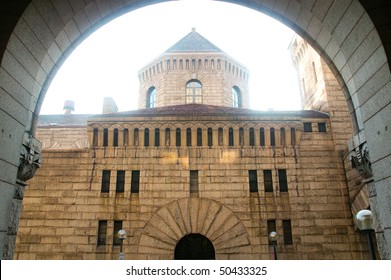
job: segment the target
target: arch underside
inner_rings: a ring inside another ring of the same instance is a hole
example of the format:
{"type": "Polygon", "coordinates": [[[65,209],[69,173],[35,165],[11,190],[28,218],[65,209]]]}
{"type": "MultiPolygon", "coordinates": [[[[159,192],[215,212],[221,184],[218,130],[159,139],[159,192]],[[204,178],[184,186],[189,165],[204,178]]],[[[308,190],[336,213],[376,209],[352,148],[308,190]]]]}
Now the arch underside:
{"type": "Polygon", "coordinates": [[[192,197],[175,201],[163,207],[155,213],[145,227],[139,241],[138,252],[140,258],[146,257],[154,259],[173,259],[176,245],[180,239],[189,234],[200,234],[208,238],[214,246],[217,259],[222,258],[229,259],[229,255],[243,254],[247,254],[251,253],[250,238],[245,228],[237,216],[226,207],[212,200],[192,197]]]}

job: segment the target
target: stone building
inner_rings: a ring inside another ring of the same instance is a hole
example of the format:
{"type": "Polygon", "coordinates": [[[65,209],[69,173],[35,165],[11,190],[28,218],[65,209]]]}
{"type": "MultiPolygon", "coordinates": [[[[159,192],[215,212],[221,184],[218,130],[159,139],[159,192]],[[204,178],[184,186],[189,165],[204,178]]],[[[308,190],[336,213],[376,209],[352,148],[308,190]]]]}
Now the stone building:
{"type": "MultiPolygon", "coordinates": [[[[307,111],[250,111],[247,83],[249,76],[248,70],[193,30],[188,35],[140,71],[139,110],[109,113],[106,105],[105,114],[85,117],[67,115],[52,122],[53,116],[42,116],[36,137],[43,143],[42,155],[45,161],[25,192],[24,203],[14,256],[18,259],[117,259],[121,244],[116,234],[122,228],[128,233],[123,248],[126,259],[271,259],[273,250],[267,234],[275,230],[279,235],[276,246],[279,259],[369,259],[365,237],[355,230],[352,210],[351,177],[347,178],[347,172],[354,173],[346,159],[347,141],[352,135],[352,127],[346,124],[349,114],[342,92],[331,73],[320,59],[314,62],[316,77],[307,88],[325,87],[314,103],[308,94],[302,94],[307,111]]],[[[292,43],[292,52],[301,49],[292,43]]]]}

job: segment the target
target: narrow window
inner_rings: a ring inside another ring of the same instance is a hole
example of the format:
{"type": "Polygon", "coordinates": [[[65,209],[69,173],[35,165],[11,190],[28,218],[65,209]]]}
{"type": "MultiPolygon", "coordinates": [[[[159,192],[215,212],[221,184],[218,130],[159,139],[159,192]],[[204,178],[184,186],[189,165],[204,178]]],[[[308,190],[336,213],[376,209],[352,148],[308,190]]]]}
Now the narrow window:
{"type": "Polygon", "coordinates": [[[229,128],[229,146],[234,146],[234,133],[233,128],[229,128]]]}
{"type": "Polygon", "coordinates": [[[286,139],[285,132],[285,128],[280,128],[280,140],[281,146],[286,146],[286,139]]]}
{"type": "Polygon", "coordinates": [[[117,173],[116,189],[116,193],[123,193],[124,191],[125,175],[125,171],[123,170],[118,170],[117,173]]]}
{"type": "Polygon", "coordinates": [[[152,88],[149,88],[147,93],[146,100],[146,108],[155,108],[156,104],[156,88],[154,87],[150,87],[152,88]]]}
{"type": "Polygon", "coordinates": [[[110,170],[104,170],[102,171],[102,175],[101,192],[103,193],[107,193],[109,192],[110,184],[110,178],[111,174],[110,170]]]}
{"type": "Polygon", "coordinates": [[[326,127],[326,123],[318,123],[318,132],[327,132],[326,127]]]}
{"type": "Polygon", "coordinates": [[[255,170],[249,170],[249,186],[250,192],[258,192],[258,188],[257,171],[255,170]]]}
{"type": "Polygon", "coordinates": [[[220,128],[218,130],[218,144],[219,146],[223,146],[223,130],[224,129],[220,128]]]}
{"type": "Polygon", "coordinates": [[[181,130],[182,129],[178,128],[176,130],[176,146],[179,147],[181,146],[181,130]]]}
{"type": "Polygon", "coordinates": [[[106,243],[107,225],[107,220],[99,220],[98,223],[98,230],[97,243],[98,247],[100,245],[105,245],[106,243]]]}
{"type": "Polygon", "coordinates": [[[287,179],[286,170],[284,169],[279,169],[278,172],[279,186],[280,192],[288,192],[288,188],[287,179]]]}
{"type": "Polygon", "coordinates": [[[186,102],[187,104],[196,103],[202,103],[202,87],[201,83],[197,80],[190,80],[186,85],[186,102]]]}
{"type": "Polygon", "coordinates": [[[147,147],[149,146],[149,130],[150,129],[146,128],[144,130],[144,146],[147,147]]]}
{"type": "Polygon", "coordinates": [[[250,146],[254,146],[255,145],[255,141],[254,128],[250,128],[249,133],[249,142],[250,146]]]}
{"type": "Polygon", "coordinates": [[[191,146],[191,128],[187,128],[186,133],[186,146],[191,146]]]}
{"type": "Polygon", "coordinates": [[[129,131],[126,127],[123,132],[123,144],[124,146],[128,146],[129,142],[129,131]]]}
{"type": "Polygon", "coordinates": [[[271,128],[270,131],[270,142],[271,146],[275,146],[275,132],[274,128],[271,128]]]}
{"type": "Polygon", "coordinates": [[[115,221],[114,222],[113,240],[113,246],[119,246],[121,243],[120,239],[118,237],[118,231],[122,229],[122,221],[117,221],[119,220],[115,221]]]}
{"type": "MultiPolygon", "coordinates": [[[[267,236],[269,236],[270,232],[275,231],[276,233],[276,220],[267,220],[267,236]]],[[[269,240],[269,245],[272,245],[273,243],[274,242],[269,240]]]]}
{"type": "Polygon", "coordinates": [[[155,147],[159,147],[160,145],[160,130],[161,129],[157,128],[155,130],[155,147]]]}
{"type": "Polygon", "coordinates": [[[264,128],[260,128],[260,146],[263,146],[264,148],[265,144],[265,135],[264,128]]]}
{"type": "Polygon", "coordinates": [[[213,133],[212,128],[208,128],[207,133],[208,142],[208,146],[211,147],[213,144],[213,133]]]}
{"type": "Polygon", "coordinates": [[[118,147],[118,130],[116,127],[113,132],[113,145],[114,147],[118,147]]]}
{"type": "Polygon", "coordinates": [[[313,74],[315,82],[316,84],[318,81],[316,70],[315,64],[316,63],[312,62],[312,66],[313,74]]]}
{"type": "Polygon", "coordinates": [[[264,191],[267,192],[273,192],[272,175],[272,174],[271,170],[263,170],[264,180],[264,191]]]}
{"type": "Polygon", "coordinates": [[[197,193],[199,192],[198,181],[198,170],[190,170],[190,193],[197,193]]]}
{"type": "Polygon", "coordinates": [[[296,135],[295,128],[291,128],[291,144],[292,146],[296,145],[296,135]]]}
{"type": "Polygon", "coordinates": [[[287,245],[292,245],[293,243],[292,233],[291,224],[291,220],[283,220],[282,222],[283,230],[284,244],[287,245]]]}
{"type": "Polygon", "coordinates": [[[140,175],[140,171],[138,170],[133,170],[131,174],[131,193],[139,193],[139,185],[140,175]]]}
{"type": "Polygon", "coordinates": [[[189,59],[186,59],[186,70],[189,70],[189,59]]]}
{"type": "Polygon", "coordinates": [[[93,146],[98,146],[98,130],[99,129],[95,128],[93,130],[93,146]]]}
{"type": "Polygon", "coordinates": [[[241,128],[239,128],[239,145],[242,146],[244,145],[244,130],[241,126],[241,128]]]}
{"type": "Polygon", "coordinates": [[[197,130],[197,146],[202,146],[202,130],[203,129],[199,128],[197,130]]]}
{"type": "Polygon", "coordinates": [[[170,146],[170,128],[166,128],[165,133],[165,144],[166,146],[170,146]]]}
{"type": "Polygon", "coordinates": [[[304,127],[304,132],[312,132],[312,123],[310,122],[305,122],[303,123],[304,127]]]}
{"type": "Polygon", "coordinates": [[[104,132],[103,135],[103,146],[106,147],[108,146],[108,130],[106,127],[103,132],[104,132]]]}
{"type": "Polygon", "coordinates": [[[231,91],[232,95],[232,107],[237,108],[238,108],[242,107],[241,100],[241,94],[240,89],[236,86],[234,86],[231,91]]]}
{"type": "Polygon", "coordinates": [[[140,129],[136,128],[134,130],[134,146],[138,146],[139,144],[139,130],[140,129]]]}

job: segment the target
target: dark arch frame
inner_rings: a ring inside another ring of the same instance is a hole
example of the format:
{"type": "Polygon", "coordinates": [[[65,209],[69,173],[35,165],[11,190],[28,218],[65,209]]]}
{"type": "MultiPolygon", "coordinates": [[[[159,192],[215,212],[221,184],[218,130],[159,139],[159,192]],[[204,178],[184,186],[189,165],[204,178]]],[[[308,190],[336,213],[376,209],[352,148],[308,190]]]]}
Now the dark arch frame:
{"type": "Polygon", "coordinates": [[[212,242],[208,238],[203,235],[199,234],[192,233],[187,235],[186,235],[179,240],[175,248],[174,255],[174,260],[215,260],[215,250],[212,242]]]}

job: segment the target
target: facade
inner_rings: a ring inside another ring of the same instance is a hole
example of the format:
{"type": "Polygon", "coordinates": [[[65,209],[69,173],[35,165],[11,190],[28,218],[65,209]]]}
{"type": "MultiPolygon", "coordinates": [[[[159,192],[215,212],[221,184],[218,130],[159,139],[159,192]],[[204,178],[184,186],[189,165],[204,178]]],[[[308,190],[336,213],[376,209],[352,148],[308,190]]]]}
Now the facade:
{"type": "MultiPolygon", "coordinates": [[[[42,116],[37,136],[43,144],[44,163],[26,191],[15,251],[15,259],[117,259],[121,243],[116,234],[121,229],[125,229],[128,235],[124,242],[123,250],[127,259],[271,259],[273,251],[268,235],[272,230],[280,234],[276,245],[279,259],[369,259],[365,236],[354,229],[351,182],[358,176],[349,164],[347,142],[352,133],[352,126],[346,124],[349,112],[338,84],[321,60],[315,64],[318,84],[313,87],[325,87],[319,96],[312,102],[305,90],[303,98],[307,110],[290,112],[262,112],[248,109],[248,70],[193,30],[184,38],[140,71],[139,111],[116,112],[82,118],[76,115],[67,115],[67,121],[49,121],[44,126],[44,120],[54,118],[42,116]],[[67,131],[61,139],[59,131],[67,131]]],[[[292,44],[292,53],[301,44],[292,44]]]]}

